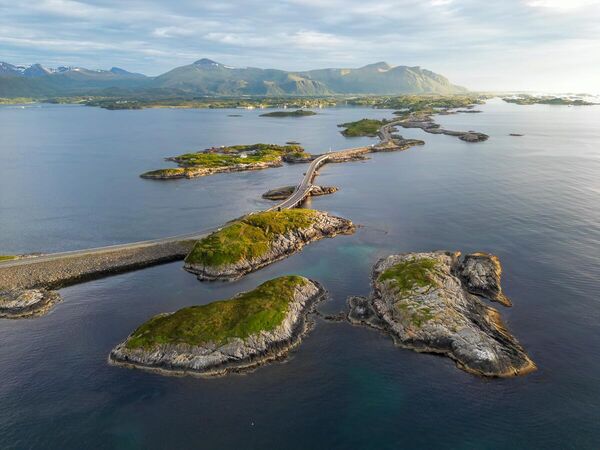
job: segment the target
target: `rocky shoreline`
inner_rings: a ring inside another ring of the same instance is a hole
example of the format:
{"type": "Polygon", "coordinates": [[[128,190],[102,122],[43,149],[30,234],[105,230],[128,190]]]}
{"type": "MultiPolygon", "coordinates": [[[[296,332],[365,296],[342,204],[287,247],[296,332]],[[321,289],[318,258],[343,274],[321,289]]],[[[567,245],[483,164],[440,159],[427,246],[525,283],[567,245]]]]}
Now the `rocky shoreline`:
{"type": "MultiPolygon", "coordinates": [[[[187,178],[188,179],[222,173],[227,173],[244,171],[259,170],[283,166],[282,160],[276,160],[267,162],[241,164],[219,167],[185,167],[164,169],[160,169],[144,173],[140,175],[141,178],[150,179],[162,180],[187,178]]],[[[168,157],[167,160],[173,160],[168,157]]]]}
{"type": "Polygon", "coordinates": [[[0,292],[0,318],[16,319],[39,316],[48,312],[54,305],[62,300],[60,294],[56,291],[44,289],[15,289],[8,291],[0,292]]]}
{"type": "MultiPolygon", "coordinates": [[[[309,317],[314,310],[315,305],[327,298],[327,292],[319,283],[299,276],[304,282],[296,287],[284,318],[275,329],[255,332],[244,338],[234,337],[222,342],[205,342],[199,345],[192,345],[183,343],[154,345],[150,348],[129,348],[128,344],[135,337],[135,332],[110,352],[109,362],[115,365],[152,371],[167,375],[193,375],[207,377],[250,371],[269,362],[285,358],[293,348],[298,346],[314,324],[309,317]]],[[[167,317],[176,313],[158,315],[156,318],[167,317]]],[[[235,301],[241,294],[224,303],[235,301]]]]}
{"type": "MultiPolygon", "coordinates": [[[[318,211],[312,211],[316,214],[310,226],[293,228],[286,232],[273,234],[270,238],[267,250],[261,254],[248,258],[243,258],[231,263],[211,265],[191,260],[190,255],[186,258],[184,269],[197,275],[200,280],[223,280],[228,281],[237,279],[248,273],[255,271],[263,267],[285,258],[299,251],[308,243],[325,238],[331,238],[341,234],[352,234],[355,229],[354,224],[349,220],[318,211]]],[[[203,245],[201,241],[196,245],[203,245]]]]}
{"type": "MultiPolygon", "coordinates": [[[[292,194],[295,189],[295,186],[284,186],[284,187],[273,189],[266,192],[262,195],[262,197],[269,200],[278,201],[284,200],[288,198],[292,194]]],[[[326,195],[334,193],[338,191],[338,187],[328,186],[323,186],[313,185],[310,190],[309,196],[319,196],[326,195]]]]}
{"type": "Polygon", "coordinates": [[[536,370],[536,366],[516,339],[508,332],[497,310],[486,305],[477,295],[481,295],[508,306],[510,302],[504,295],[500,287],[500,265],[497,257],[480,252],[460,258],[460,252],[408,253],[389,256],[378,261],[373,268],[372,277],[373,292],[369,298],[353,297],[349,299],[350,312],[347,317],[351,323],[367,325],[383,331],[392,336],[397,345],[420,352],[443,354],[454,360],[459,368],[474,374],[491,377],[506,377],[523,375],[536,370]]]}

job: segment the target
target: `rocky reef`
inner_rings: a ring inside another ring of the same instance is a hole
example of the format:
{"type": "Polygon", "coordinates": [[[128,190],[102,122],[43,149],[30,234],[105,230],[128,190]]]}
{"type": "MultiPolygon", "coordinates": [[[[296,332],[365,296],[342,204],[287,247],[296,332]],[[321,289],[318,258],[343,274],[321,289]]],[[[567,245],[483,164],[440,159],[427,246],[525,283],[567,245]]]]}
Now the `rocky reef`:
{"type": "MultiPolygon", "coordinates": [[[[295,186],[284,186],[284,187],[273,189],[266,192],[261,196],[264,198],[270,200],[278,201],[287,199],[292,194],[295,189],[295,186]]],[[[310,190],[310,196],[319,196],[326,195],[334,193],[338,191],[338,187],[328,186],[323,186],[313,185],[310,190]]]]}
{"type": "Polygon", "coordinates": [[[506,305],[511,305],[500,289],[501,268],[497,256],[481,253],[474,253],[461,258],[460,252],[447,252],[440,251],[427,253],[408,253],[389,256],[378,261],[373,268],[372,276],[373,292],[369,298],[354,297],[349,299],[350,312],[348,318],[352,323],[369,325],[390,334],[398,345],[421,352],[443,354],[453,359],[459,368],[477,375],[495,377],[506,377],[526,374],[536,369],[535,365],[515,338],[508,332],[497,310],[487,305],[479,296],[483,296],[506,305]]]}
{"type": "Polygon", "coordinates": [[[20,318],[33,317],[45,314],[49,310],[57,303],[63,300],[57,291],[42,289],[14,289],[0,292],[0,318],[20,318]]]}
{"type": "Polygon", "coordinates": [[[212,376],[252,369],[267,362],[285,357],[291,349],[299,344],[303,336],[309,331],[311,323],[309,316],[316,303],[326,298],[326,292],[317,282],[298,276],[290,275],[267,281],[252,291],[240,294],[230,299],[182,309],[173,313],[161,314],[138,327],[124,342],[116,346],[109,355],[109,363],[156,371],[166,374],[192,374],[204,376],[212,376]]]}
{"type": "Polygon", "coordinates": [[[232,280],[286,257],[300,250],[306,244],[327,237],[333,237],[339,234],[350,234],[354,232],[354,226],[351,221],[319,211],[307,209],[291,209],[280,211],[270,211],[249,215],[228,225],[205,238],[198,241],[185,260],[184,268],[198,276],[202,280],[232,280]]]}

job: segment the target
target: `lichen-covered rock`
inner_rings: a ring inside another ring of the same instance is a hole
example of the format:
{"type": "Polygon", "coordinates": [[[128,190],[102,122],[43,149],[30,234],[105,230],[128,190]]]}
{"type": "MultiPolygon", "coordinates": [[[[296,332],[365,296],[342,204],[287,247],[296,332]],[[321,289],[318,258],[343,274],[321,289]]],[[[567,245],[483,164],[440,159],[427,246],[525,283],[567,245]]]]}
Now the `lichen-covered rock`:
{"type": "Polygon", "coordinates": [[[152,370],[167,374],[193,374],[205,376],[222,375],[229,372],[239,372],[251,369],[270,361],[284,357],[293,348],[300,343],[301,339],[308,331],[311,323],[308,318],[315,304],[326,298],[326,292],[317,282],[296,276],[287,276],[266,282],[253,291],[241,294],[229,300],[184,309],[177,312],[156,316],[129,336],[124,342],[116,346],[109,355],[109,362],[130,367],[152,370]],[[143,334],[152,332],[153,321],[169,321],[172,316],[190,311],[195,308],[198,312],[211,308],[213,310],[201,316],[208,320],[213,316],[220,316],[210,331],[217,335],[228,335],[226,339],[220,338],[198,343],[189,343],[195,336],[188,330],[202,329],[199,323],[197,327],[189,320],[176,322],[180,329],[172,328],[174,324],[160,324],[162,330],[171,330],[171,335],[165,336],[150,345],[130,345],[143,334]],[[248,326],[249,321],[264,323],[267,311],[262,311],[259,306],[264,303],[272,305],[273,291],[278,283],[284,282],[289,286],[290,280],[295,284],[291,290],[284,290],[276,295],[285,296],[286,308],[285,314],[281,321],[270,329],[261,329],[247,335],[239,330],[248,326]],[[232,309],[245,315],[230,317],[232,309]],[[243,302],[255,301],[254,307],[250,307],[243,302]],[[160,343],[165,339],[169,343],[160,343]]]}
{"type": "Polygon", "coordinates": [[[461,261],[459,252],[441,252],[394,254],[379,260],[374,267],[372,276],[373,294],[367,299],[354,298],[350,303],[351,309],[349,317],[353,323],[363,323],[383,329],[392,335],[398,345],[418,351],[444,354],[453,359],[461,369],[483,376],[503,377],[526,374],[537,368],[517,340],[507,331],[497,310],[488,306],[479,298],[469,292],[492,296],[496,300],[503,297],[499,286],[499,263],[497,258],[481,254],[468,255],[461,261]]]}
{"type": "Polygon", "coordinates": [[[0,318],[21,318],[38,316],[44,314],[56,304],[61,301],[61,297],[59,293],[55,291],[43,289],[14,289],[12,290],[0,292],[0,318]]]}

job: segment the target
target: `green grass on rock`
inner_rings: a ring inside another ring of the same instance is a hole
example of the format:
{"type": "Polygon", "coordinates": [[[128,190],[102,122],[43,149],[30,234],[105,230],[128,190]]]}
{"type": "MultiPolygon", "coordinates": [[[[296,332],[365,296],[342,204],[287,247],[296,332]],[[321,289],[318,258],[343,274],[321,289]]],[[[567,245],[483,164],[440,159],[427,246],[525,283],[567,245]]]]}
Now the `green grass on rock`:
{"type": "Polygon", "coordinates": [[[434,278],[434,274],[436,270],[437,260],[430,258],[421,258],[401,262],[389,268],[379,275],[378,281],[383,282],[390,281],[397,294],[397,298],[395,306],[404,319],[408,320],[411,324],[417,327],[421,327],[424,323],[435,317],[429,307],[420,304],[411,297],[411,293],[418,288],[432,288],[437,287],[437,283],[434,278]]]}
{"type": "Polygon", "coordinates": [[[246,338],[261,331],[271,331],[281,324],[287,313],[296,288],[308,282],[305,278],[292,275],[281,277],[265,282],[253,290],[239,295],[228,300],[217,301],[206,305],[187,307],[169,315],[155,316],[135,330],[125,346],[131,349],[139,348],[150,349],[162,344],[186,344],[198,346],[211,342],[222,345],[233,338],[246,338]]]}
{"type": "Polygon", "coordinates": [[[199,264],[216,267],[229,264],[233,264],[243,260],[248,260],[264,255],[269,249],[274,236],[293,230],[307,228],[313,224],[317,215],[317,211],[306,209],[291,209],[289,210],[263,212],[247,216],[198,241],[186,259],[186,263],[193,264],[199,264]]]}

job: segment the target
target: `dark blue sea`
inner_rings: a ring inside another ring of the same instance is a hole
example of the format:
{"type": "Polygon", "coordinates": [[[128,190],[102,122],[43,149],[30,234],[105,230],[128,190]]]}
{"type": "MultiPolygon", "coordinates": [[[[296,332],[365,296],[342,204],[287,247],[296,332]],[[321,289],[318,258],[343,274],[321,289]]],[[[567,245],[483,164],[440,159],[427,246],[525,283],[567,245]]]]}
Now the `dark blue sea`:
{"type": "MultiPolygon", "coordinates": [[[[27,320],[0,320],[0,449],[396,449],[400,448],[499,449],[600,449],[600,107],[518,106],[495,99],[480,107],[483,113],[442,116],[436,119],[448,129],[481,131],[491,136],[485,143],[469,144],[450,136],[426,134],[419,130],[399,130],[406,137],[425,139],[426,145],[403,152],[375,154],[367,161],[323,166],[316,182],[341,188],[335,195],[313,198],[310,206],[349,218],[360,226],[356,234],[315,242],[298,254],[231,283],[201,283],[177,262],[63,288],[63,301],[44,317],[27,320]],[[151,315],[229,297],[279,275],[296,273],[319,280],[332,296],[320,309],[331,314],[344,309],[347,296],[368,294],[370,268],[377,259],[392,252],[438,250],[488,251],[499,255],[504,267],[503,288],[514,304],[512,309],[493,304],[540,369],[527,376],[509,379],[484,379],[462,372],[449,359],[396,348],[388,337],[368,329],[318,320],[314,330],[287,361],[266,366],[248,374],[209,379],[164,376],[107,365],[108,351],[151,315]]],[[[298,182],[306,165],[292,165],[260,171],[163,182],[138,178],[143,171],[170,166],[162,158],[217,145],[298,141],[314,153],[374,143],[374,138],[343,138],[336,124],[362,118],[392,117],[391,111],[354,108],[322,109],[317,116],[297,118],[261,118],[259,110],[176,110],[111,111],[81,106],[33,105],[0,107],[0,254],[61,251],[162,237],[205,229],[271,204],[260,196],[269,189],[298,182]]]]}

